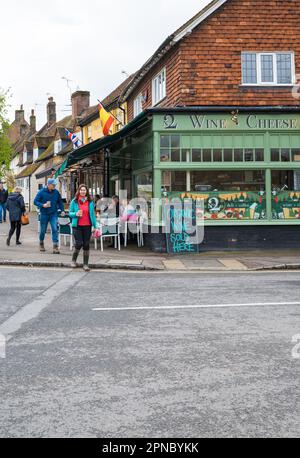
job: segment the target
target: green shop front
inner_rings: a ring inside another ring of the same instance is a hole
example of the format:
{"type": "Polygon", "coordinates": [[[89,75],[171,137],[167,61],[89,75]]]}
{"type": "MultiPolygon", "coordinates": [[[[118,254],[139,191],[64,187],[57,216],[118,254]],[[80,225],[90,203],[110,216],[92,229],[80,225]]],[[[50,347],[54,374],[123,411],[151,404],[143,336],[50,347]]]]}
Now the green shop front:
{"type": "Polygon", "coordinates": [[[148,109],[116,134],[108,138],[99,141],[109,153],[107,173],[111,195],[123,189],[127,190],[129,198],[145,198],[149,204],[149,232],[145,237],[147,245],[154,251],[166,251],[166,244],[162,209],[151,211],[151,198],[157,198],[168,203],[173,197],[204,199],[204,214],[205,236],[199,250],[300,247],[300,108],[242,108],[226,107],[210,108],[200,107],[196,108],[148,109]]]}
{"type": "Polygon", "coordinates": [[[204,212],[205,236],[203,244],[204,249],[300,247],[300,234],[299,230],[300,218],[300,114],[299,109],[284,110],[278,109],[234,110],[230,108],[213,112],[180,110],[154,114],[153,119],[153,173],[154,197],[163,197],[168,200],[174,197],[200,199],[204,199],[204,212]]]}

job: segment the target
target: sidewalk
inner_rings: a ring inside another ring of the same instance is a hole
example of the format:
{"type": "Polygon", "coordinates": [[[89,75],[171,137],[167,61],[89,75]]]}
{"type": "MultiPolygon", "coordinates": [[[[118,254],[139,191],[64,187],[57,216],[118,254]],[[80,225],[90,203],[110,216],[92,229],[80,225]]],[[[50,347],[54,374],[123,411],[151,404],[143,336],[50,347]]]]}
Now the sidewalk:
{"type": "MultiPolygon", "coordinates": [[[[126,248],[122,247],[120,252],[112,248],[104,248],[104,252],[94,250],[94,245],[91,245],[90,263],[92,268],[103,269],[117,269],[161,271],[224,271],[248,271],[280,269],[300,269],[300,250],[267,250],[227,252],[205,252],[194,254],[177,256],[165,254],[156,254],[145,248],[137,248],[136,244],[132,243],[126,248]]],[[[69,247],[62,246],[60,255],[53,255],[50,234],[47,234],[45,242],[46,253],[40,253],[37,231],[37,224],[35,215],[31,215],[31,224],[22,228],[21,238],[23,245],[15,246],[15,236],[13,237],[10,248],[5,245],[9,226],[8,222],[0,224],[0,265],[12,265],[46,267],[70,267],[71,253],[69,247]]],[[[83,261],[79,257],[79,264],[83,261]]]]}

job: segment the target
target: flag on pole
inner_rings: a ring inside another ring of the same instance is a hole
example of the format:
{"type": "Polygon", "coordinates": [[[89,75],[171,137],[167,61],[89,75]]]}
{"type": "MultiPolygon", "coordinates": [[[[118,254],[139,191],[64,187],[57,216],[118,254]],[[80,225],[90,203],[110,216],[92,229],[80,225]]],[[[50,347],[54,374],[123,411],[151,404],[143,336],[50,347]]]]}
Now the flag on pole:
{"type": "Polygon", "coordinates": [[[69,139],[72,141],[74,149],[75,148],[79,148],[79,144],[80,140],[79,139],[76,135],[72,133],[67,129],[65,127],[65,131],[69,139]]]}
{"type": "Polygon", "coordinates": [[[104,136],[110,135],[109,134],[109,132],[112,125],[114,121],[114,117],[104,109],[103,105],[99,102],[99,114],[103,132],[104,136]]]}

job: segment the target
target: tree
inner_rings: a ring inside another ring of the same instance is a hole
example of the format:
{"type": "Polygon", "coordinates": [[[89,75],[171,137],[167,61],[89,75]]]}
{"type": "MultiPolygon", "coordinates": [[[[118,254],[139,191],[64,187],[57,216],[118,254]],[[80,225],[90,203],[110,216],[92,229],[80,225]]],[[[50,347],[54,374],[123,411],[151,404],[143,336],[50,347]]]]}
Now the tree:
{"type": "Polygon", "coordinates": [[[7,118],[7,103],[8,91],[3,91],[0,87],[0,177],[4,175],[7,170],[9,169],[12,152],[12,147],[10,143],[8,135],[9,129],[9,122],[7,118]]]}

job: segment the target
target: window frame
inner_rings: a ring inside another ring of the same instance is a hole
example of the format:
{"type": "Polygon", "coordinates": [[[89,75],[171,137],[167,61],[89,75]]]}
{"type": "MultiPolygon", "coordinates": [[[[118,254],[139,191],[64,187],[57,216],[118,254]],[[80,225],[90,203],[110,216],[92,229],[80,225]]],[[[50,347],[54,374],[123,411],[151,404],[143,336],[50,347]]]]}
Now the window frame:
{"type": "Polygon", "coordinates": [[[241,56],[242,86],[268,86],[289,87],[294,86],[296,83],[295,56],[294,51],[280,51],[272,52],[268,51],[264,52],[246,51],[242,51],[241,56]],[[291,55],[291,83],[278,83],[278,67],[277,56],[282,54],[291,55]],[[242,57],[246,54],[256,54],[256,73],[257,83],[250,83],[244,82],[243,68],[243,64],[242,57]],[[273,82],[262,82],[262,66],[261,57],[264,56],[270,56],[270,54],[273,58],[273,82]]]}
{"type": "Polygon", "coordinates": [[[164,67],[161,71],[154,76],[152,80],[152,106],[154,106],[161,102],[166,96],[167,92],[166,83],[166,67],[164,67]],[[158,80],[163,74],[163,78],[164,76],[163,84],[161,84],[161,91],[159,91],[159,87],[157,84],[158,80]]]}
{"type": "Polygon", "coordinates": [[[133,105],[134,118],[140,114],[143,110],[143,97],[142,93],[140,93],[137,95],[138,96],[134,98],[133,105]]]}

